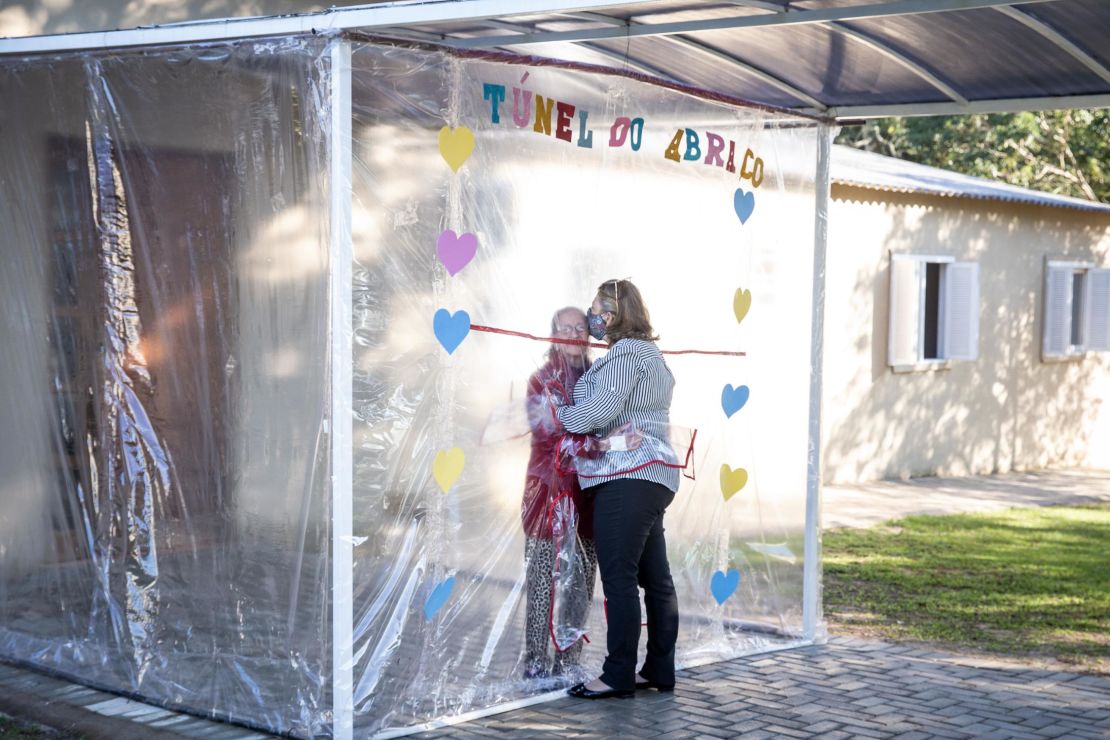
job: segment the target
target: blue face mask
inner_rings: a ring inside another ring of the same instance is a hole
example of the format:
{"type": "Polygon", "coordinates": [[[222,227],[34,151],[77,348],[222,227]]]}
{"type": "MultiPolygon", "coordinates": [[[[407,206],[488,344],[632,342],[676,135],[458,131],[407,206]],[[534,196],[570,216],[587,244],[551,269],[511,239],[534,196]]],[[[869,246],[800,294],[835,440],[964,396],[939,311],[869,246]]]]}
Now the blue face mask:
{"type": "Polygon", "coordinates": [[[596,315],[592,313],[592,307],[586,310],[586,314],[589,332],[590,336],[598,340],[602,340],[607,332],[607,327],[604,318],[600,315],[596,315]]]}

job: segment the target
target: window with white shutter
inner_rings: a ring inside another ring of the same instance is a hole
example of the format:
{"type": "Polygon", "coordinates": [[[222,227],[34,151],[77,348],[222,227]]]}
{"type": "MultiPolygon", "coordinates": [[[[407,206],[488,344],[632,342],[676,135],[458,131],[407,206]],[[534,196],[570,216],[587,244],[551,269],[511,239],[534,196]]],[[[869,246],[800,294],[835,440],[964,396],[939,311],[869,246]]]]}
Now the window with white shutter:
{"type": "Polygon", "coordinates": [[[952,263],[945,266],[945,293],[942,352],[945,359],[972,361],[978,358],[979,302],[979,265],[975,263],[952,263]]]}
{"type": "Polygon", "coordinates": [[[1087,278],[1087,288],[1086,347],[1093,351],[1110,351],[1110,269],[1093,269],[1088,271],[1087,278]]]}
{"type": "Polygon", "coordinates": [[[1071,282],[1072,266],[1049,262],[1046,267],[1043,345],[1042,353],[1045,358],[1063,357],[1068,354],[1071,324],[1071,282]]]}
{"type": "Polygon", "coordinates": [[[1097,269],[1090,263],[1046,260],[1043,317],[1042,359],[1048,361],[1080,357],[1090,351],[1110,351],[1110,269],[1097,269]]]}
{"type": "Polygon", "coordinates": [[[888,351],[888,363],[893,366],[904,366],[916,364],[920,355],[918,326],[920,322],[920,289],[921,279],[919,275],[921,262],[904,255],[892,255],[891,262],[890,305],[888,351]]]}
{"type": "Polygon", "coordinates": [[[897,371],[945,367],[950,360],[976,360],[978,355],[979,275],[978,263],[959,263],[949,256],[891,254],[888,362],[897,371]]]}

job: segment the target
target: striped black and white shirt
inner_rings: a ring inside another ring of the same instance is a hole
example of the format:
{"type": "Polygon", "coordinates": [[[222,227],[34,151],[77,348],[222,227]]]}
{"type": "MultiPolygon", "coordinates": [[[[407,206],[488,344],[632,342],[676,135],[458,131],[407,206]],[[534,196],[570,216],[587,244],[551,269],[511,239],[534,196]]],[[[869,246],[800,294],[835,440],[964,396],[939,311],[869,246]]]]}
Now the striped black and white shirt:
{"type": "Polygon", "coordinates": [[[674,387],[674,378],[655,344],[645,340],[625,338],[618,341],[580,377],[573,391],[573,404],[557,409],[558,418],[568,432],[606,437],[629,422],[644,435],[638,450],[610,451],[595,459],[580,457],[575,459],[580,485],[585,488],[616,479],[631,478],[655,482],[677,492],[680,480],[679,462],[671,443],[669,411],[674,387]]]}

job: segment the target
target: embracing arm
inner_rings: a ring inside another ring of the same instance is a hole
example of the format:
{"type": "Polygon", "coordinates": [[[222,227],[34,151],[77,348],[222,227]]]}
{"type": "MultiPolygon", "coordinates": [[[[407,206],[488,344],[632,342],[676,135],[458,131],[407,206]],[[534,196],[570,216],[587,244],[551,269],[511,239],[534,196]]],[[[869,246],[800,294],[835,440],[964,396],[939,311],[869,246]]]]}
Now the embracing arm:
{"type": "Polygon", "coordinates": [[[563,432],[560,424],[554,414],[554,410],[560,405],[569,402],[561,383],[540,369],[529,378],[527,388],[526,405],[528,420],[535,440],[553,443],[563,432]]]}
{"type": "Polygon", "coordinates": [[[595,392],[580,403],[560,407],[557,411],[558,419],[569,433],[587,433],[604,427],[618,417],[625,407],[629,396],[641,372],[640,362],[631,348],[624,346],[613,346],[604,358],[599,361],[593,376],[595,392]]]}
{"type": "Polygon", "coordinates": [[[560,452],[563,456],[596,458],[605,453],[606,443],[587,434],[575,434],[566,432],[554,413],[561,406],[570,402],[568,391],[560,380],[541,370],[531,376],[528,383],[526,403],[529,421],[534,441],[541,445],[560,445],[560,452]]]}

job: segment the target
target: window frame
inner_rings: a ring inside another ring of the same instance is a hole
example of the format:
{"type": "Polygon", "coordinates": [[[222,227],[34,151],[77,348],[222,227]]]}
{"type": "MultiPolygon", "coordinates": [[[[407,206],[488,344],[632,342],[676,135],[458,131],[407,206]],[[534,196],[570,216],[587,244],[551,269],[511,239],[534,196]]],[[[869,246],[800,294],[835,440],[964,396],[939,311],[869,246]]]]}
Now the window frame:
{"type": "Polygon", "coordinates": [[[895,373],[918,372],[930,372],[950,369],[955,362],[978,360],[978,308],[981,302],[978,284],[978,262],[961,262],[954,255],[907,253],[899,253],[891,251],[890,256],[891,279],[889,283],[888,306],[888,333],[887,364],[895,373]],[[952,297],[949,293],[949,270],[955,265],[975,265],[975,284],[973,294],[976,301],[974,317],[969,319],[975,322],[973,333],[975,344],[974,358],[954,358],[950,356],[948,323],[952,297]],[[903,328],[899,308],[902,302],[896,294],[899,277],[895,275],[896,263],[914,262],[917,300],[917,317],[914,341],[916,356],[912,362],[900,361],[909,358],[898,358],[896,344],[898,332],[903,328]],[[929,264],[938,264],[942,267],[938,272],[938,299],[936,323],[936,345],[938,357],[925,357],[926,345],[926,329],[929,324],[927,303],[928,281],[928,268],[929,264]]]}
{"type": "Polygon", "coordinates": [[[946,338],[944,328],[946,320],[947,284],[947,265],[955,262],[953,258],[946,261],[933,259],[921,260],[922,270],[919,289],[919,313],[918,332],[921,339],[921,343],[918,360],[919,363],[931,363],[946,362],[946,338]],[[929,324],[928,315],[928,265],[939,265],[937,283],[937,311],[935,333],[936,357],[925,357],[928,342],[927,329],[929,324]]]}
{"type": "Polygon", "coordinates": [[[1055,259],[1045,256],[1042,285],[1041,318],[1041,362],[1052,363],[1081,361],[1091,353],[1110,351],[1103,347],[1092,347],[1091,327],[1093,316],[1093,301],[1092,278],[1095,274],[1109,269],[1087,260],[1065,259],[1055,259]],[[1053,313],[1052,303],[1053,298],[1051,282],[1053,270],[1063,270],[1070,276],[1064,283],[1067,293],[1066,307],[1062,314],[1066,321],[1066,334],[1063,351],[1054,351],[1050,347],[1053,313]],[[1077,328],[1075,324],[1075,273],[1082,273],[1081,290],[1081,306],[1078,313],[1079,319],[1077,328]],[[1072,338],[1078,328],[1080,344],[1072,344],[1072,338]]]}

